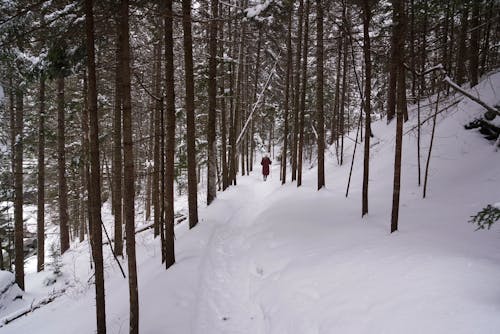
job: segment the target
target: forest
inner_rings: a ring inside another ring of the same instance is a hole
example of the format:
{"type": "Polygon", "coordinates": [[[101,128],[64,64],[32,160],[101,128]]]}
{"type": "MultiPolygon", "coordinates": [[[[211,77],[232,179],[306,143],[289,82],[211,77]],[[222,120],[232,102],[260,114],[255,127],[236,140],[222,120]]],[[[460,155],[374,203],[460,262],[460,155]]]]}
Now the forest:
{"type": "MultiPolygon", "coordinates": [[[[294,200],[305,197],[298,206],[309,212],[295,228],[306,237],[312,232],[301,225],[320,216],[365,222],[380,219],[382,238],[405,238],[400,228],[427,211],[452,213],[461,188],[464,203],[476,203],[460,216],[427,219],[465,222],[459,231],[496,253],[488,268],[499,274],[498,236],[473,229],[495,229],[499,226],[500,146],[500,81],[500,2],[493,0],[113,0],[0,0],[0,274],[0,332],[72,292],[75,284],[62,284],[72,265],[69,258],[80,253],[90,271],[79,278],[92,287],[93,322],[81,332],[163,332],[155,327],[144,327],[141,286],[144,250],[154,247],[160,256],[154,260],[163,275],[180,269],[191,249],[181,242],[187,237],[193,250],[208,236],[218,239],[225,228],[202,226],[228,219],[228,231],[233,231],[231,242],[255,227],[246,221],[252,210],[266,213],[254,198],[281,198],[280,192],[296,196],[268,217],[292,217],[294,200]],[[117,276],[126,282],[120,301],[127,306],[123,328],[117,329],[110,317],[117,302],[107,292],[117,276]],[[16,284],[15,299],[29,300],[29,284],[46,277],[43,290],[53,285],[51,294],[15,308],[6,301],[16,284]],[[261,160],[264,155],[272,159],[270,180],[261,177],[261,160]],[[346,199],[345,211],[329,211],[325,196],[331,196],[333,206],[346,199]],[[435,209],[416,204],[413,218],[404,210],[423,198],[435,209]],[[455,168],[448,160],[458,150],[455,168]],[[446,150],[439,143],[451,138],[446,150]]],[[[256,327],[239,319],[239,327],[219,327],[210,321],[208,301],[197,309],[198,328],[172,327],[172,333],[290,333],[371,332],[367,329],[335,327],[302,327],[288,328],[271,321],[268,327],[256,327]]],[[[215,263],[211,271],[191,273],[216,277],[220,258],[210,255],[200,268],[215,263]]],[[[258,264],[251,275],[266,278],[267,269],[258,264]]],[[[230,315],[216,313],[223,326],[232,326],[230,315]]],[[[498,321],[478,332],[493,333],[498,321]]],[[[175,283],[165,283],[165,289],[175,291],[175,283]]],[[[245,249],[245,240],[231,246],[245,249]]],[[[207,280],[205,290],[216,289],[207,280]]],[[[39,333],[59,333],[47,328],[39,333]]],[[[190,274],[176,274],[181,281],[190,274]]],[[[404,248],[399,243],[391,253],[404,248]]],[[[233,310],[245,307],[235,302],[233,310]]],[[[293,319],[291,310],[283,319],[293,319]]],[[[440,332],[429,326],[427,333],[440,332]]],[[[297,245],[304,239],[294,236],[297,245]]],[[[498,298],[492,307],[498,311],[498,298]]]]}

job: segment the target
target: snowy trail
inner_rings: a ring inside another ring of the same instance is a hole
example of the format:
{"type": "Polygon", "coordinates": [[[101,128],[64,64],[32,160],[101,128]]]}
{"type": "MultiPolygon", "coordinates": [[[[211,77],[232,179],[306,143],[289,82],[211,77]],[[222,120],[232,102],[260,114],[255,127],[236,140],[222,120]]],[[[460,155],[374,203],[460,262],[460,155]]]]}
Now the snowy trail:
{"type": "MultiPolygon", "coordinates": [[[[262,223],[257,218],[269,200],[272,193],[279,189],[280,183],[276,178],[269,178],[267,182],[263,182],[259,173],[255,172],[249,177],[239,178],[238,192],[242,195],[237,197],[238,201],[238,207],[230,217],[223,221],[214,221],[218,225],[214,230],[207,247],[207,251],[202,262],[196,320],[193,324],[192,333],[264,333],[263,321],[264,317],[261,307],[252,299],[251,279],[259,274],[252,265],[251,256],[253,249],[253,245],[248,235],[248,229],[254,225],[262,223]]],[[[274,174],[279,173],[276,165],[273,169],[274,174]]]]}

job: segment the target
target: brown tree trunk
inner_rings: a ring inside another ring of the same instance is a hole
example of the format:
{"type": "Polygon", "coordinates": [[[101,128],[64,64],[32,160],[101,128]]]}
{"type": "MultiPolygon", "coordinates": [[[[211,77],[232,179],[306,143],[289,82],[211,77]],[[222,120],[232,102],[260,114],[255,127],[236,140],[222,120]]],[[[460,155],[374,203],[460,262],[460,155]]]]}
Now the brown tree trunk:
{"type": "Polygon", "coordinates": [[[404,49],[405,28],[404,5],[403,0],[393,0],[392,2],[394,11],[396,11],[397,23],[397,28],[395,41],[396,43],[398,69],[397,92],[397,101],[396,119],[397,117],[396,132],[395,161],[394,166],[393,198],[391,220],[391,233],[398,229],[399,208],[400,192],[401,165],[403,133],[403,120],[404,116],[403,111],[404,107],[403,104],[405,100],[404,96],[406,91],[405,80],[405,71],[403,59],[404,49]]]}
{"type": "Polygon", "coordinates": [[[469,54],[470,56],[469,61],[469,65],[470,83],[471,87],[477,85],[479,78],[479,63],[480,41],[480,35],[481,31],[480,20],[479,21],[480,15],[481,0],[473,0],[471,21],[472,29],[471,33],[470,42],[469,54]]]}
{"type": "Polygon", "coordinates": [[[467,4],[463,2],[461,10],[461,20],[460,25],[461,27],[458,39],[457,67],[456,76],[456,80],[459,85],[461,85],[465,82],[466,68],[466,58],[467,46],[466,39],[467,41],[468,23],[469,9],[467,4]]]}
{"type": "Polygon", "coordinates": [[[323,96],[323,86],[324,82],[323,75],[324,68],[323,61],[323,7],[322,0],[316,0],[317,12],[317,41],[316,60],[317,68],[316,66],[317,88],[316,100],[317,118],[317,131],[318,137],[317,141],[318,153],[318,190],[325,186],[324,156],[325,146],[324,115],[323,96]]]}
{"type": "Polygon", "coordinates": [[[297,179],[298,154],[299,122],[300,96],[301,98],[300,88],[301,82],[300,77],[300,73],[302,58],[302,41],[304,38],[304,43],[306,43],[306,37],[303,37],[303,31],[304,1],[300,0],[298,10],[298,25],[297,40],[296,45],[297,49],[296,54],[295,75],[296,81],[295,79],[294,112],[293,137],[292,150],[292,168],[291,172],[292,176],[292,182],[297,179]]]}
{"type": "Polygon", "coordinates": [[[113,170],[113,175],[112,179],[113,185],[113,196],[112,196],[114,219],[114,246],[115,254],[123,256],[122,217],[122,209],[123,211],[122,201],[122,134],[121,130],[122,126],[122,106],[121,65],[120,52],[123,39],[121,29],[118,27],[117,31],[115,81],[115,101],[113,119],[113,162],[112,166],[113,170]]]}
{"type": "Polygon", "coordinates": [[[139,305],[137,275],[135,241],[135,179],[132,128],[131,84],[130,67],[129,16],[129,0],[122,0],[120,10],[120,30],[122,38],[120,49],[121,68],[122,72],[121,83],[121,95],[123,106],[122,116],[123,120],[123,133],[124,173],[124,210],[126,241],[126,249],[128,260],[129,293],[130,307],[129,332],[136,334],[139,332],[139,305]]]}
{"type": "Polygon", "coordinates": [[[185,69],[186,95],[185,99],[186,107],[187,144],[188,176],[188,195],[189,217],[189,227],[192,228],[198,223],[197,186],[196,167],[196,153],[195,138],[196,134],[195,121],[194,88],[193,60],[192,47],[191,16],[191,0],[182,0],[183,20],[184,42],[184,59],[185,69]]]}
{"type": "Polygon", "coordinates": [[[207,136],[207,145],[208,149],[207,156],[208,160],[207,179],[207,205],[210,205],[216,197],[216,185],[217,181],[216,162],[217,149],[216,136],[216,94],[217,84],[216,80],[217,70],[217,40],[218,0],[211,0],[211,14],[209,26],[209,57],[208,80],[208,113],[207,136]]]}
{"type": "Polygon", "coordinates": [[[165,185],[165,202],[166,209],[165,216],[165,264],[167,269],[175,263],[174,240],[174,176],[175,144],[175,123],[176,121],[175,108],[174,76],[173,53],[174,44],[173,39],[173,21],[172,0],[165,0],[166,12],[164,13],[165,21],[165,70],[166,104],[166,148],[165,185]]]}
{"type": "Polygon", "coordinates": [[[309,28],[309,20],[310,4],[310,0],[306,0],[305,6],[304,19],[304,39],[303,48],[302,77],[301,97],[300,106],[300,112],[299,135],[298,151],[297,164],[297,187],[300,187],[302,183],[302,174],[303,156],[304,136],[306,105],[307,72],[308,50],[309,28]]]}
{"type": "Polygon", "coordinates": [[[15,166],[14,173],[14,233],[15,255],[15,281],[21,290],[25,290],[24,279],[24,256],[23,237],[24,233],[23,218],[23,129],[24,121],[23,117],[24,109],[24,105],[23,101],[24,95],[22,91],[18,89],[15,95],[16,100],[15,121],[14,157],[15,160],[14,165],[15,166]]]}
{"type": "Polygon", "coordinates": [[[44,269],[45,245],[45,169],[45,76],[42,72],[40,76],[40,95],[39,118],[38,141],[38,158],[37,201],[37,271],[39,272],[44,269]]]}
{"type": "MultiPolygon", "coordinates": [[[[220,123],[221,139],[221,143],[222,185],[222,190],[225,190],[229,185],[229,181],[227,157],[227,114],[226,116],[227,110],[226,111],[227,104],[226,99],[225,88],[226,70],[224,61],[221,61],[220,66],[221,69],[220,74],[220,82],[219,86],[221,98],[221,119],[220,123]]],[[[219,33],[220,31],[220,42],[218,51],[220,59],[222,59],[224,55],[224,22],[220,19],[219,33]]],[[[220,5],[220,15],[223,16],[223,5],[220,5]]],[[[196,169],[193,170],[196,172],[196,169]]]]}
{"type": "MultiPolygon", "coordinates": [[[[160,123],[160,114],[162,110],[163,99],[155,100],[154,118],[155,122],[154,129],[154,144],[153,155],[154,159],[153,178],[153,195],[154,217],[154,236],[157,237],[160,232],[160,217],[163,213],[160,202],[160,185],[159,181],[160,175],[160,136],[161,132],[160,123]]],[[[160,94],[161,84],[161,41],[154,45],[154,61],[155,65],[154,84],[154,88],[155,96],[158,98],[160,94]]]]}
{"type": "Polygon", "coordinates": [[[371,117],[371,51],[369,31],[371,16],[370,0],[363,0],[363,27],[364,43],[363,47],[364,51],[365,73],[364,110],[365,108],[365,129],[364,152],[363,184],[362,191],[362,216],[368,213],[368,194],[369,172],[370,146],[371,128],[370,129],[371,117]]]}
{"type": "Polygon", "coordinates": [[[93,4],[92,0],[85,0],[86,39],[88,79],[88,100],[90,124],[89,146],[90,148],[90,185],[88,194],[90,206],[90,218],[92,235],[91,240],[93,258],[95,266],[96,306],[97,328],[97,333],[102,334],[106,333],[105,296],[103,256],[102,252],[101,203],[99,147],[98,114],[97,105],[97,86],[95,62],[94,34],[93,4]]]}
{"type": "MultiPolygon", "coordinates": [[[[287,62],[286,66],[285,87],[284,115],[284,126],[282,158],[281,175],[281,183],[286,184],[287,161],[288,139],[288,122],[290,91],[291,84],[290,80],[292,67],[292,48],[291,43],[292,27],[292,23],[293,5],[290,3],[288,22],[287,49],[287,62]]],[[[255,91],[257,88],[257,80],[255,86],[255,91]]]]}
{"type": "Polygon", "coordinates": [[[68,191],[66,178],[65,155],[65,100],[64,96],[65,82],[64,76],[61,74],[56,78],[57,84],[57,136],[58,158],[58,197],[59,215],[60,237],[60,251],[62,255],[69,248],[68,207],[68,202],[67,197],[68,191]]]}

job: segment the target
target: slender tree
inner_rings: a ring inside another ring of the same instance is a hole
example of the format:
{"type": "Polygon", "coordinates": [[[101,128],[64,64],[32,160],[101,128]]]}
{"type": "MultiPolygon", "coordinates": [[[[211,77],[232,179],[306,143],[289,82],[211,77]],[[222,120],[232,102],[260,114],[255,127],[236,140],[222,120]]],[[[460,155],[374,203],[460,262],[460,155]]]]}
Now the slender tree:
{"type": "MultiPolygon", "coordinates": [[[[216,197],[216,185],[217,181],[216,164],[217,149],[216,136],[216,93],[217,85],[216,81],[217,69],[217,40],[218,0],[211,0],[211,14],[209,26],[209,57],[208,80],[208,113],[207,136],[208,158],[207,181],[207,203],[209,206],[216,197]]],[[[244,160],[242,157],[242,164],[244,160]]]]}
{"type": "Polygon", "coordinates": [[[295,79],[294,108],[293,139],[292,146],[292,168],[291,172],[292,176],[292,182],[297,179],[297,168],[298,162],[297,162],[299,130],[299,123],[300,95],[301,97],[300,90],[301,81],[300,78],[300,73],[302,57],[302,40],[304,37],[304,44],[306,39],[303,35],[303,22],[304,0],[300,0],[297,14],[298,16],[298,21],[296,47],[296,60],[294,75],[295,79]]]}
{"type": "Polygon", "coordinates": [[[392,0],[393,9],[396,13],[397,23],[396,38],[393,39],[396,44],[396,53],[398,67],[397,86],[397,102],[396,117],[397,121],[396,128],[396,137],[395,156],[394,171],[393,194],[392,212],[391,219],[391,233],[398,229],[400,191],[401,165],[402,152],[404,107],[403,104],[405,100],[404,95],[406,93],[404,59],[403,57],[404,53],[405,23],[404,4],[403,0],[392,0]]]}
{"type": "Polygon", "coordinates": [[[21,290],[25,290],[24,273],[24,253],[23,238],[24,234],[23,219],[23,142],[24,110],[24,94],[21,87],[18,87],[15,93],[16,103],[15,113],[14,144],[14,159],[13,163],[14,167],[14,235],[15,257],[15,281],[21,290]]]}
{"type": "Polygon", "coordinates": [[[302,170],[303,160],[304,138],[305,119],[306,107],[306,99],[307,77],[308,48],[309,30],[309,22],[310,4],[310,0],[306,0],[305,6],[304,19],[304,34],[303,53],[302,72],[301,81],[302,81],[299,118],[299,141],[298,146],[297,169],[297,187],[300,187],[302,183],[302,170]]]}
{"type": "Polygon", "coordinates": [[[174,170],[175,148],[175,128],[176,124],[175,105],[174,76],[174,66],[173,62],[174,56],[173,51],[174,47],[173,34],[173,21],[172,0],[165,0],[164,25],[165,37],[165,76],[166,98],[166,143],[165,148],[166,152],[165,177],[165,197],[161,200],[165,200],[165,231],[164,229],[165,248],[164,252],[165,256],[165,264],[167,269],[175,263],[174,240],[174,170]]]}
{"type": "Polygon", "coordinates": [[[94,33],[93,0],[85,0],[86,43],[87,55],[88,85],[88,100],[90,127],[89,141],[90,155],[90,184],[88,198],[90,204],[89,217],[91,224],[91,235],[92,252],[95,268],[96,304],[97,332],[100,334],[106,333],[105,294],[103,256],[102,250],[101,205],[100,171],[99,150],[99,136],[98,121],[97,98],[97,86],[95,60],[94,33]]]}
{"type": "Polygon", "coordinates": [[[363,38],[364,42],[363,47],[364,51],[365,73],[364,110],[365,108],[365,130],[364,153],[363,185],[362,194],[362,216],[368,213],[368,193],[369,171],[370,148],[371,126],[370,128],[371,116],[371,75],[372,77],[371,68],[372,67],[371,60],[371,50],[369,30],[371,17],[371,7],[370,0],[363,0],[362,6],[363,8],[363,38]]]}
{"type": "Polygon", "coordinates": [[[186,96],[185,98],[186,110],[187,144],[188,174],[188,195],[189,217],[189,225],[192,229],[198,222],[197,193],[196,158],[195,135],[196,135],[195,122],[194,91],[193,57],[192,50],[191,13],[191,0],[182,0],[183,20],[184,42],[184,56],[185,74],[186,96]]]}
{"type": "Polygon", "coordinates": [[[44,73],[40,73],[40,78],[39,117],[38,140],[38,168],[37,191],[37,271],[39,272],[44,269],[45,242],[45,83],[46,79],[44,73]]]}
{"type": "Polygon", "coordinates": [[[317,92],[316,96],[317,122],[317,132],[318,136],[317,140],[318,158],[318,190],[325,186],[324,156],[325,144],[324,116],[323,89],[324,80],[323,75],[324,70],[323,57],[324,48],[323,43],[323,5],[322,0],[316,0],[317,14],[316,19],[317,25],[316,32],[317,36],[316,55],[316,78],[317,82],[316,87],[317,92]]]}
{"type": "Polygon", "coordinates": [[[135,183],[134,160],[132,129],[131,81],[130,68],[129,13],[129,0],[122,0],[120,8],[120,33],[122,37],[120,45],[120,54],[122,75],[121,78],[121,95],[123,106],[123,135],[124,171],[124,208],[126,240],[126,249],[128,260],[128,268],[129,288],[130,310],[129,332],[136,334],[139,332],[139,305],[137,275],[135,241],[135,210],[134,206],[135,196],[135,183]]]}
{"type": "Polygon", "coordinates": [[[116,59],[115,70],[115,101],[113,117],[113,162],[112,166],[113,174],[112,179],[113,185],[112,204],[114,216],[114,246],[115,254],[123,256],[122,219],[122,212],[123,208],[122,203],[122,171],[123,167],[122,160],[122,103],[121,66],[120,52],[123,39],[119,26],[117,25],[116,59]]]}
{"type": "Polygon", "coordinates": [[[285,87],[284,115],[284,120],[282,160],[281,183],[286,184],[287,159],[288,141],[288,121],[290,93],[291,82],[292,58],[292,50],[291,41],[292,29],[292,25],[293,3],[290,3],[289,6],[288,28],[287,43],[287,62],[286,66],[285,87]]]}
{"type": "Polygon", "coordinates": [[[61,68],[60,71],[57,75],[56,79],[57,91],[57,130],[58,164],[58,198],[59,214],[60,236],[60,250],[61,254],[65,252],[70,247],[69,243],[68,212],[68,201],[67,197],[68,191],[66,176],[65,141],[65,99],[64,95],[65,85],[65,80],[63,71],[61,68]]]}

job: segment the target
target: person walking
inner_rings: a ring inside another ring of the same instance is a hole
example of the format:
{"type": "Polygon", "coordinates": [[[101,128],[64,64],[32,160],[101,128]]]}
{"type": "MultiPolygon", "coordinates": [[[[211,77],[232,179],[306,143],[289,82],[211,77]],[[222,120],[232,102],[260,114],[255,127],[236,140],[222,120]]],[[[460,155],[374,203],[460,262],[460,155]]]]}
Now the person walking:
{"type": "Polygon", "coordinates": [[[262,172],[264,181],[266,181],[270,171],[270,166],[272,162],[270,159],[268,154],[266,153],[265,153],[261,161],[262,168],[262,172]]]}

